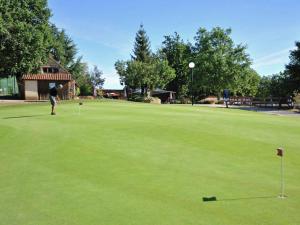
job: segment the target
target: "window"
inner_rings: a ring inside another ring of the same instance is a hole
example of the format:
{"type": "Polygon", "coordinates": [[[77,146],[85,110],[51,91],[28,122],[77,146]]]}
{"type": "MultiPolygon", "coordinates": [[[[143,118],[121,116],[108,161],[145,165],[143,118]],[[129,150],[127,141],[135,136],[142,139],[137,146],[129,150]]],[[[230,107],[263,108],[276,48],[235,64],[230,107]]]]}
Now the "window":
{"type": "Polygon", "coordinates": [[[43,67],[43,73],[58,73],[59,71],[59,69],[55,67],[43,67]]]}

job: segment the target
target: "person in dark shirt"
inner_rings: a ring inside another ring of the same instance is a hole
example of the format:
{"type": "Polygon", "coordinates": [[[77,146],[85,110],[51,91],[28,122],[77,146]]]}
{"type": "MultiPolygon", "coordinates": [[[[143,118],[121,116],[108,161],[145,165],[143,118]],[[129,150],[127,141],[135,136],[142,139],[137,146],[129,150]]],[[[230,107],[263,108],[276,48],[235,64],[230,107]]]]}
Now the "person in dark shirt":
{"type": "Polygon", "coordinates": [[[224,89],[223,94],[224,101],[226,105],[226,108],[228,108],[228,104],[230,99],[230,91],[228,89],[224,89]]]}
{"type": "Polygon", "coordinates": [[[56,98],[58,94],[58,92],[56,86],[52,86],[54,87],[50,88],[49,93],[49,97],[52,108],[51,106],[51,115],[56,115],[55,108],[55,107],[57,103],[56,98]]]}

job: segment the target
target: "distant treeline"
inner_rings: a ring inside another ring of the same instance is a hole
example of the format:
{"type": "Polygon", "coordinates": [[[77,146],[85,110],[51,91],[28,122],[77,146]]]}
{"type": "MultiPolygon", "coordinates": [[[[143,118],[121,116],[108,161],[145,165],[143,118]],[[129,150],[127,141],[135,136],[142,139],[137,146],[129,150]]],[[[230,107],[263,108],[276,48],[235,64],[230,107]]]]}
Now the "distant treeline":
{"type": "Polygon", "coordinates": [[[141,94],[145,95],[155,88],[164,88],[168,90],[177,92],[177,98],[191,96],[192,94],[199,98],[210,95],[221,96],[224,89],[229,89],[232,95],[243,96],[283,96],[296,94],[300,88],[299,84],[300,70],[300,42],[296,43],[297,49],[291,52],[291,62],[286,67],[285,71],[271,76],[262,77],[251,67],[252,61],[248,53],[246,52],[247,48],[245,44],[235,44],[231,37],[231,29],[225,29],[218,27],[208,30],[204,28],[200,28],[195,35],[193,43],[184,41],[176,31],[173,35],[165,36],[161,46],[155,53],[152,52],[149,39],[142,24],[136,35],[133,53],[130,60],[126,61],[117,61],[115,65],[117,71],[120,76],[121,82],[131,89],[142,89],[141,94]],[[191,71],[188,66],[190,62],[195,62],[195,67],[193,73],[193,82],[191,78],[191,71]]]}

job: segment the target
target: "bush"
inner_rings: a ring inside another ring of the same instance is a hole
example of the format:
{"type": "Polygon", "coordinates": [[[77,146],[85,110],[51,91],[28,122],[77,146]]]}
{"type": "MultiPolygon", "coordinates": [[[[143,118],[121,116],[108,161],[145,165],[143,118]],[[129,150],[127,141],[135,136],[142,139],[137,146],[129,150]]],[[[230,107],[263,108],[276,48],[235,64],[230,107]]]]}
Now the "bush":
{"type": "Polygon", "coordinates": [[[156,104],[161,104],[161,100],[159,98],[155,97],[145,97],[138,95],[133,95],[132,97],[127,100],[137,102],[151,103],[156,104]]]}
{"type": "Polygon", "coordinates": [[[177,100],[172,101],[171,104],[182,104],[181,100],[175,99],[177,100]]]}
{"type": "Polygon", "coordinates": [[[129,101],[140,102],[144,102],[144,97],[143,97],[139,95],[134,95],[129,98],[128,99],[129,101]]]}
{"type": "Polygon", "coordinates": [[[102,89],[97,89],[97,96],[101,98],[105,97],[104,96],[104,93],[102,89]]]}
{"type": "Polygon", "coordinates": [[[299,94],[295,96],[294,99],[294,106],[296,109],[300,109],[300,94],[299,94]]]}
{"type": "Polygon", "coordinates": [[[147,103],[157,104],[161,104],[161,99],[160,99],[156,97],[150,97],[148,98],[144,98],[144,102],[147,103]]]}
{"type": "Polygon", "coordinates": [[[96,98],[93,96],[79,96],[79,99],[94,100],[96,98]]]}
{"type": "Polygon", "coordinates": [[[183,97],[181,98],[180,99],[180,103],[183,104],[191,104],[191,100],[189,98],[183,97]]]}
{"type": "Polygon", "coordinates": [[[218,103],[218,101],[217,97],[213,96],[209,96],[199,101],[200,104],[214,104],[218,103]]]}

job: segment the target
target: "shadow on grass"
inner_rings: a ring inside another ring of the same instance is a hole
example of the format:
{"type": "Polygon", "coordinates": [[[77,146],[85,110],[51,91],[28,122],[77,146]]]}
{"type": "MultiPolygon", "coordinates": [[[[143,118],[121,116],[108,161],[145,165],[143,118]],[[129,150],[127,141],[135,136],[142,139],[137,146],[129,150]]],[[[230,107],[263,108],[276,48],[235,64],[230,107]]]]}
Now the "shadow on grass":
{"type": "Polygon", "coordinates": [[[212,197],[204,197],[202,198],[203,202],[208,202],[225,201],[236,201],[249,200],[266,199],[274,199],[279,197],[277,196],[263,196],[249,197],[235,198],[231,198],[225,199],[227,198],[221,199],[223,198],[219,199],[218,198],[214,196],[212,197]]]}
{"type": "Polygon", "coordinates": [[[20,116],[6,117],[1,118],[3,119],[17,119],[28,118],[39,117],[48,116],[44,114],[40,114],[42,115],[34,115],[20,116]]]}

